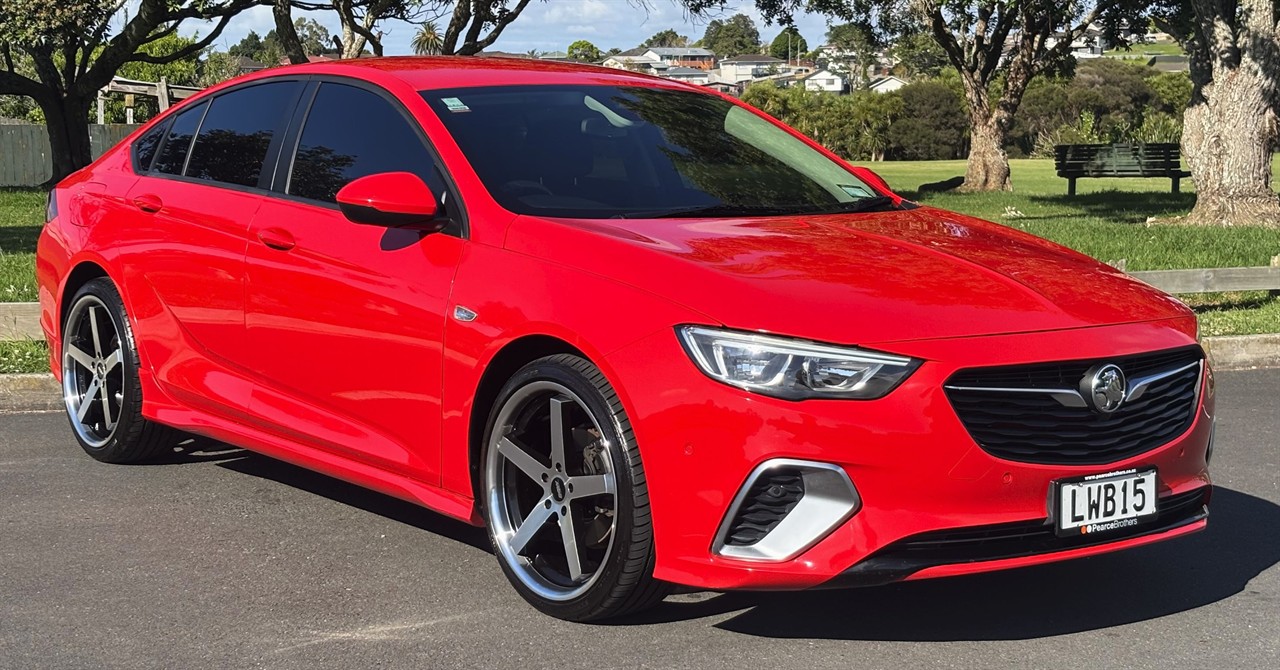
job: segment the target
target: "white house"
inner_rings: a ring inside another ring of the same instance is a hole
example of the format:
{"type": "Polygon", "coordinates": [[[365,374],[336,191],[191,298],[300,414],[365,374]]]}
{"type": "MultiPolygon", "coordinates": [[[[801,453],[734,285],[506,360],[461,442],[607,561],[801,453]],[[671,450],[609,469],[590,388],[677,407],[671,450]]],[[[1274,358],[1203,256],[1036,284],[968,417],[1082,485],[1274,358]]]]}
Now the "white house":
{"type": "Polygon", "coordinates": [[[877,93],[886,93],[898,90],[907,85],[907,82],[897,77],[890,75],[885,76],[880,76],[872,78],[868,85],[868,89],[877,93]]]}
{"type": "Polygon", "coordinates": [[[644,54],[630,54],[626,52],[605,58],[601,64],[605,67],[660,75],[671,67],[667,62],[644,54]]]}
{"type": "Polygon", "coordinates": [[[845,77],[828,69],[821,69],[809,74],[801,80],[805,88],[812,91],[822,91],[840,93],[846,91],[847,83],[845,77]]]}
{"type": "Polygon", "coordinates": [[[779,72],[787,69],[785,61],[771,56],[759,54],[746,54],[720,60],[719,67],[721,81],[735,83],[758,78],[779,72]]]}
{"type": "Polygon", "coordinates": [[[712,76],[708,71],[697,68],[683,67],[668,67],[664,72],[659,73],[659,76],[665,78],[697,85],[705,85],[712,82],[712,76]]]}

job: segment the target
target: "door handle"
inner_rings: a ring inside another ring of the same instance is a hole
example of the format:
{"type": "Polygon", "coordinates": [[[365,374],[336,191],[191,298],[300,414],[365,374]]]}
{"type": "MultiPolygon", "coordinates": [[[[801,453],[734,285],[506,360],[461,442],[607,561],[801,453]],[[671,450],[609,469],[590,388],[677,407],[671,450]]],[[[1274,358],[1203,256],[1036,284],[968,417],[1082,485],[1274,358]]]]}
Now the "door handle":
{"type": "Polygon", "coordinates": [[[258,231],[258,239],[265,245],[271,248],[284,251],[291,250],[296,245],[296,241],[289,232],[279,228],[268,228],[258,231]]]}
{"type": "Polygon", "coordinates": [[[163,202],[158,196],[151,194],[143,194],[133,198],[132,203],[139,209],[144,212],[153,213],[160,211],[163,206],[163,202]]]}

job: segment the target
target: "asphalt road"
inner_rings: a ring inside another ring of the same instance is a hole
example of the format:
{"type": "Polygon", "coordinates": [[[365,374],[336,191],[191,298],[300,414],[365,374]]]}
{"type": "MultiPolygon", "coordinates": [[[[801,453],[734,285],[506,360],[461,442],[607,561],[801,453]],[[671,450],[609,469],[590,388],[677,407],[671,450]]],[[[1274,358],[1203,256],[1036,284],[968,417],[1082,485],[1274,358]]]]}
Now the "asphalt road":
{"type": "Polygon", "coordinates": [[[1280,371],[1220,373],[1220,416],[1210,530],[1198,535],[1130,552],[1011,572],[857,590],[777,594],[691,594],[673,597],[645,618],[611,626],[573,625],[542,616],[524,604],[506,584],[481,532],[403,503],[263,457],[211,443],[171,464],[130,467],[98,464],[79,451],[61,414],[0,415],[0,668],[602,668],[627,667],[670,668],[1275,668],[1280,667],[1280,412],[1280,371]]]}

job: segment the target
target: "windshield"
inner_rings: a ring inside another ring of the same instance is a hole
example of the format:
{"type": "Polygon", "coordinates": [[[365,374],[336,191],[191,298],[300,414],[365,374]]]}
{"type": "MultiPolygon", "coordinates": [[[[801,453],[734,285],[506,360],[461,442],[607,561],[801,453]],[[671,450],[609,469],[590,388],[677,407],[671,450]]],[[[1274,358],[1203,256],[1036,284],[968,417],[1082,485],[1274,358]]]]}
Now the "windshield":
{"type": "Polygon", "coordinates": [[[426,91],[421,94],[443,122],[493,197],[505,208],[516,213],[577,218],[749,215],[761,216],[863,210],[886,201],[844,167],[768,121],[719,97],[688,91],[643,87],[581,86],[505,86],[426,91]]]}

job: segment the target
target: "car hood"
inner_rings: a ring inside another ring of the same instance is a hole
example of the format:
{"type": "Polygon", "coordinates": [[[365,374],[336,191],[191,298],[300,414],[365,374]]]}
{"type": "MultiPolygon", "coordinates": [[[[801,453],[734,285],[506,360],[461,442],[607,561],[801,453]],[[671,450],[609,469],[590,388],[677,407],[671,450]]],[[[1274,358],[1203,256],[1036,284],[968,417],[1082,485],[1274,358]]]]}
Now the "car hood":
{"type": "Polygon", "coordinates": [[[923,206],[912,210],[854,214],[735,219],[583,220],[518,217],[508,230],[506,248],[611,278],[678,302],[731,328],[778,333],[836,343],[858,344],[1066,329],[1190,316],[1189,310],[1173,298],[1106,265],[1048,241],[1000,225],[923,206]]]}

